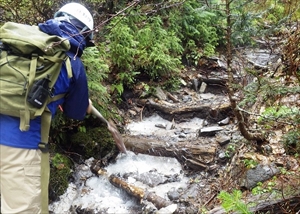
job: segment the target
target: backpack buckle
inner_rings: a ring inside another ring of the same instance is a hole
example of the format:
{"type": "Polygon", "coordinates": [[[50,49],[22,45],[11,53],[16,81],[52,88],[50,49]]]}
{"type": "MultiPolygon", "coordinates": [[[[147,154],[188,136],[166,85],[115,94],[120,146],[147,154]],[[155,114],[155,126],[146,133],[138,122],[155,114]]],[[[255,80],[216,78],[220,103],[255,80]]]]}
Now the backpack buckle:
{"type": "Polygon", "coordinates": [[[38,145],[39,149],[43,152],[41,153],[48,153],[49,151],[49,144],[47,143],[40,142],[38,145]]]}

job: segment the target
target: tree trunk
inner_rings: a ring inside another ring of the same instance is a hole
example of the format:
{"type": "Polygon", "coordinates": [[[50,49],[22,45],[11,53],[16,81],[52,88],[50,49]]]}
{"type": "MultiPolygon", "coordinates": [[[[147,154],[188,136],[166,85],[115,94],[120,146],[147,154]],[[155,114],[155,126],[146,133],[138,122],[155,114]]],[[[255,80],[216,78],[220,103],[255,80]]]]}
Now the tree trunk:
{"type": "Polygon", "coordinates": [[[200,170],[209,169],[214,162],[217,148],[217,145],[212,144],[203,145],[202,139],[196,140],[192,143],[188,142],[177,142],[175,146],[169,144],[169,143],[154,139],[145,138],[137,136],[124,136],[124,142],[127,149],[136,153],[146,154],[156,156],[173,157],[177,159],[182,165],[195,170],[200,170]]]}
{"type": "Polygon", "coordinates": [[[143,189],[144,188],[137,187],[133,185],[129,184],[124,180],[114,175],[110,175],[109,178],[110,183],[117,187],[118,187],[124,190],[130,195],[135,197],[140,200],[142,199],[151,202],[155,205],[157,209],[162,209],[160,208],[166,207],[172,204],[172,202],[165,199],[159,196],[152,192],[149,192],[143,189]]]}
{"type": "Polygon", "coordinates": [[[170,103],[163,100],[159,100],[155,101],[151,99],[145,100],[138,100],[138,104],[143,106],[151,110],[159,111],[157,112],[165,119],[171,121],[174,119],[176,121],[181,121],[182,118],[192,118],[196,117],[205,119],[209,121],[216,122],[221,120],[227,117],[231,110],[231,105],[229,101],[220,100],[217,102],[210,101],[206,101],[202,103],[196,103],[193,105],[187,106],[185,105],[181,106],[177,103],[170,103]]]}

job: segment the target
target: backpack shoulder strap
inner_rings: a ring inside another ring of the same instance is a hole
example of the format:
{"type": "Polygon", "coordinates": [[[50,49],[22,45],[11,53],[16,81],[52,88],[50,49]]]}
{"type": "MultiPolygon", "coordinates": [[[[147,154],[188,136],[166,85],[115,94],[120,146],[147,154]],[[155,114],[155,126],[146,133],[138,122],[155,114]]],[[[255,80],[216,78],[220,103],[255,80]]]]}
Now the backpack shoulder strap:
{"type": "MultiPolygon", "coordinates": [[[[46,107],[43,112],[41,116],[41,141],[39,144],[39,148],[42,152],[41,157],[41,188],[42,202],[41,207],[42,213],[48,213],[48,208],[49,202],[48,195],[48,191],[50,172],[50,167],[49,162],[50,158],[49,151],[49,146],[48,142],[51,123],[52,115],[49,109],[46,107]]],[[[72,77],[72,72],[71,63],[69,58],[66,54],[66,58],[65,63],[68,75],[68,79],[72,77]]],[[[50,98],[50,102],[51,102],[59,99],[63,97],[65,94],[60,94],[50,98]]]]}
{"type": "MultiPolygon", "coordinates": [[[[28,104],[26,100],[25,101],[25,109],[22,111],[20,111],[20,127],[19,127],[21,131],[26,131],[29,129],[30,113],[28,106],[28,104]]],[[[36,54],[32,54],[32,58],[31,58],[29,78],[28,83],[28,84],[30,88],[34,81],[37,64],[38,55],[36,54]]],[[[26,98],[28,95],[28,89],[26,92],[26,98]]]]}

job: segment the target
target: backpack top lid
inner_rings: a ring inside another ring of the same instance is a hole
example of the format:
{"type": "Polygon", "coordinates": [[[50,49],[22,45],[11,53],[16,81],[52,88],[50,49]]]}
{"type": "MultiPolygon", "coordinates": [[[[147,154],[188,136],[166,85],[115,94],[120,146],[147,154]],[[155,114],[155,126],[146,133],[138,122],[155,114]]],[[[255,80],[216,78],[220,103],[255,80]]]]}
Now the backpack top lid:
{"type": "Polygon", "coordinates": [[[53,35],[49,35],[39,30],[39,27],[11,22],[6,22],[0,29],[0,39],[3,43],[8,45],[14,53],[19,54],[23,54],[25,55],[34,53],[51,56],[58,52],[64,51],[68,51],[70,49],[70,45],[69,40],[58,36],[53,35]]]}

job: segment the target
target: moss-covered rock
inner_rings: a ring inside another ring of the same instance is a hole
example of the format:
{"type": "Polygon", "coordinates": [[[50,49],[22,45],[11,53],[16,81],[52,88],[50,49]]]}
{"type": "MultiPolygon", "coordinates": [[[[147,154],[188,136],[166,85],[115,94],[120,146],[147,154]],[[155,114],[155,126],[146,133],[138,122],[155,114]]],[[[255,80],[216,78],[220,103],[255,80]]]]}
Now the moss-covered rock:
{"type": "Polygon", "coordinates": [[[115,143],[111,135],[107,129],[107,127],[94,127],[96,128],[87,129],[86,132],[80,132],[73,134],[70,138],[70,140],[74,148],[81,148],[81,155],[82,153],[84,159],[92,157],[99,159],[106,156],[109,153],[116,148],[115,143]]]}

